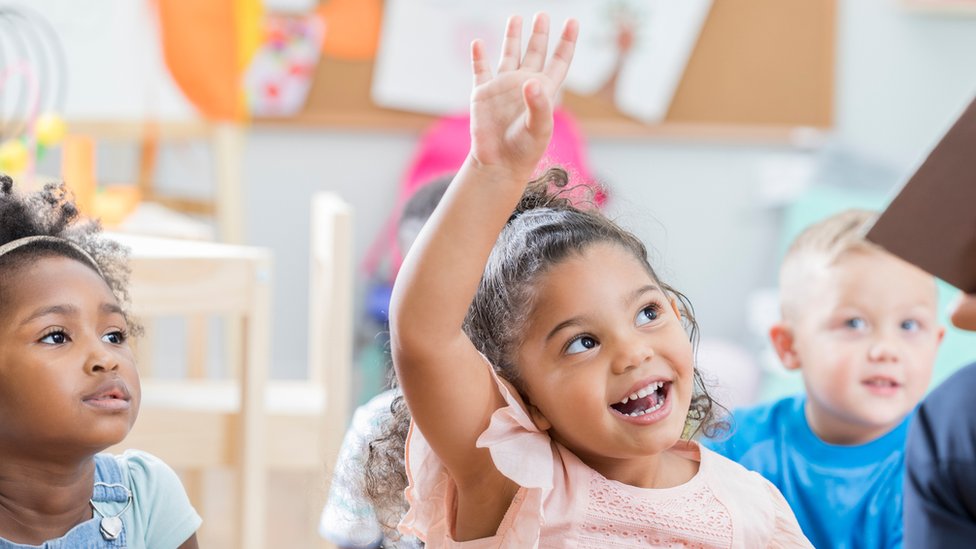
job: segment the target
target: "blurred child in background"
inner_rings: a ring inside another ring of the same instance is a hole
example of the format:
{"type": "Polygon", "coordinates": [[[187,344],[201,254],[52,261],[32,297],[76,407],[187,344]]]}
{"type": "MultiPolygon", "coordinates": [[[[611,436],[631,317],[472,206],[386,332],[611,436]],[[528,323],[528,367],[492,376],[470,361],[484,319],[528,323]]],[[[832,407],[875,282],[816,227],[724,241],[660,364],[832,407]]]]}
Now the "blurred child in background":
{"type": "Polygon", "coordinates": [[[734,434],[726,440],[707,442],[714,450],[764,475],[782,491],[809,540],[818,548],[886,548],[902,546],[902,483],[907,429],[912,413],[927,389],[944,328],[937,323],[937,292],[934,278],[864,239],[863,233],[876,217],[870,211],[848,210],[813,225],[800,234],[786,253],[780,272],[781,319],[770,331],[772,343],[785,368],[801,372],[806,393],[734,413],[734,434]]]}

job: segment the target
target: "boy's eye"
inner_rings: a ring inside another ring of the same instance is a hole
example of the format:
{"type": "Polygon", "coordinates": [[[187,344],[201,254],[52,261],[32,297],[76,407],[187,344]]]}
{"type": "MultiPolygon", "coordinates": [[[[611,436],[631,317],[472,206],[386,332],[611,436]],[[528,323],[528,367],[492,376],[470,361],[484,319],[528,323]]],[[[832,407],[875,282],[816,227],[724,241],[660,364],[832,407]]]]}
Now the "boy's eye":
{"type": "Polygon", "coordinates": [[[854,329],[859,330],[866,328],[866,322],[863,318],[855,317],[844,321],[844,326],[854,329]]]}
{"type": "Polygon", "coordinates": [[[118,331],[114,331],[103,336],[101,340],[114,344],[121,344],[125,342],[127,338],[126,332],[118,331]]]}
{"type": "Polygon", "coordinates": [[[636,325],[639,326],[645,325],[659,318],[659,309],[657,305],[648,305],[639,312],[636,318],[636,325]]]}
{"type": "Polygon", "coordinates": [[[580,336],[573,340],[567,345],[566,354],[576,354],[584,352],[597,346],[597,341],[591,337],[587,336],[580,336]]]}
{"type": "Polygon", "coordinates": [[[903,330],[910,331],[914,332],[919,330],[921,326],[917,320],[912,319],[908,319],[901,322],[901,327],[903,330]]]}
{"type": "Polygon", "coordinates": [[[63,344],[67,342],[68,338],[65,332],[61,331],[56,331],[51,333],[50,333],[40,339],[40,342],[48,344],[57,345],[63,344]]]}

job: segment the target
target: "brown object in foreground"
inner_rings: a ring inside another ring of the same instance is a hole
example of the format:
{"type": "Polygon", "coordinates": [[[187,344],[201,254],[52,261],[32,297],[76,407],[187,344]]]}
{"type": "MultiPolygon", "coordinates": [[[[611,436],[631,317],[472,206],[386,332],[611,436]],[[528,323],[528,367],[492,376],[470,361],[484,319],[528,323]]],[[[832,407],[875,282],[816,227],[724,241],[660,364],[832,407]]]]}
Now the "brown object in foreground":
{"type": "Polygon", "coordinates": [[[976,293],[976,99],[974,99],[867,233],[866,237],[896,255],[970,294],[976,293]]]}

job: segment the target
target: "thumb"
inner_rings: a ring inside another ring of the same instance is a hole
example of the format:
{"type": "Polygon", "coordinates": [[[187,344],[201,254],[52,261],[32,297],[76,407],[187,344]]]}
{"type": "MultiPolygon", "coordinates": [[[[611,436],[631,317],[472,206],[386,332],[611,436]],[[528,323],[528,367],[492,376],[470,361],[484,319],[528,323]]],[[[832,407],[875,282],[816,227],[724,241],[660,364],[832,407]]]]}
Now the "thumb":
{"type": "Polygon", "coordinates": [[[553,107],[550,98],[543,92],[541,83],[534,79],[530,79],[522,86],[523,98],[527,108],[526,127],[529,133],[535,137],[544,137],[551,133],[553,124],[553,107]]]}

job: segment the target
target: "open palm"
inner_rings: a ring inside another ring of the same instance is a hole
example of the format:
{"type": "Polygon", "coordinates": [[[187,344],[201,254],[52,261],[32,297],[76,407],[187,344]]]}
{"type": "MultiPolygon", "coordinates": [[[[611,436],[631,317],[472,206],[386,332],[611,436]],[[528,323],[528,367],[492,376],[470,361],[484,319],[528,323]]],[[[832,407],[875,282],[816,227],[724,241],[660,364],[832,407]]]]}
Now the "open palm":
{"type": "Polygon", "coordinates": [[[505,166],[514,176],[527,181],[544,153],[551,137],[554,98],[567,73],[574,53],[579,25],[573,20],[568,20],[551,58],[546,62],[550,22],[545,14],[538,14],[533,21],[533,30],[523,57],[521,53],[521,18],[513,17],[508,20],[501,58],[496,75],[492,74],[485,57],[483,42],[477,41],[472,45],[472,62],[475,86],[472,95],[471,115],[472,155],[483,166],[505,166]]]}

